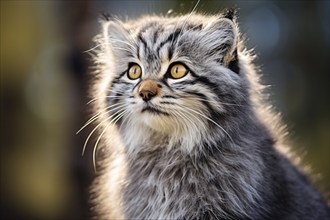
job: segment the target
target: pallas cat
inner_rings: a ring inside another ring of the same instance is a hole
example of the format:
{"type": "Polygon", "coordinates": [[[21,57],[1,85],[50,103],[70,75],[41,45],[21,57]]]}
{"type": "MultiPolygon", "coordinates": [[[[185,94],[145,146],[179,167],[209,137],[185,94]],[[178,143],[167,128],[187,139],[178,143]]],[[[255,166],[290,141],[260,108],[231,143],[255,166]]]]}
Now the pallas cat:
{"type": "Polygon", "coordinates": [[[231,10],[218,15],[204,15],[196,13],[172,17],[146,16],[137,20],[123,21],[109,17],[102,22],[102,31],[96,38],[94,53],[95,72],[93,76],[93,116],[87,123],[95,121],[96,126],[89,136],[98,131],[94,152],[98,149],[97,167],[99,174],[92,187],[93,209],[98,219],[279,219],[329,219],[329,208],[323,198],[311,184],[307,176],[282,153],[278,149],[284,144],[277,118],[263,100],[263,86],[259,83],[257,71],[252,62],[254,57],[243,45],[235,15],[231,10]]]}

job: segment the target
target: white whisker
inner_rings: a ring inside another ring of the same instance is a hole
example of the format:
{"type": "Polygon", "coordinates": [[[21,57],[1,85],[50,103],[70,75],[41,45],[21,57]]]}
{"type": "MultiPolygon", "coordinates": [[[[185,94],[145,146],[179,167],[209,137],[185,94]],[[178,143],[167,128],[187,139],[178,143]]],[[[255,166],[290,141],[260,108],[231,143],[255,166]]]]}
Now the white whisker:
{"type": "Polygon", "coordinates": [[[115,96],[104,96],[102,97],[97,97],[87,102],[86,105],[88,105],[93,102],[100,99],[108,98],[112,98],[117,99],[121,97],[115,96]]]}
{"type": "Polygon", "coordinates": [[[135,48],[135,46],[126,41],[121,40],[117,39],[112,39],[109,41],[113,42],[117,42],[125,44],[129,46],[131,47],[129,48],[135,48]]]}
{"type": "MultiPolygon", "coordinates": [[[[82,152],[82,156],[83,156],[88,142],[91,137],[93,134],[102,124],[112,118],[111,117],[110,115],[109,117],[108,117],[99,123],[90,133],[86,139],[84,144],[82,152]]],[[[126,106],[122,107],[123,108],[118,111],[120,111],[124,109],[125,107],[126,106]]]]}
{"type": "Polygon", "coordinates": [[[81,128],[75,133],[77,134],[81,132],[84,128],[94,121],[100,116],[108,113],[121,107],[128,106],[128,104],[118,103],[117,104],[111,105],[107,107],[93,116],[84,124],[82,128],[81,128]],[[115,107],[113,106],[117,106],[119,107],[117,107],[113,109],[111,109],[107,111],[104,111],[110,108],[115,107]],[[121,105],[119,106],[117,105],[121,105]]]}
{"type": "Polygon", "coordinates": [[[135,52],[126,48],[118,47],[112,46],[113,49],[116,49],[124,51],[131,53],[135,52]]]}
{"type": "Polygon", "coordinates": [[[187,96],[186,98],[189,99],[201,101],[205,101],[211,103],[213,103],[217,105],[221,104],[222,105],[238,106],[243,106],[243,105],[232,103],[227,103],[219,101],[208,100],[206,99],[194,97],[187,96]]]}
{"type": "Polygon", "coordinates": [[[179,42],[182,37],[182,32],[187,24],[189,19],[195,11],[196,10],[198,5],[200,1],[201,0],[198,0],[194,6],[192,10],[189,15],[188,15],[184,21],[184,23],[182,27],[178,36],[179,36],[179,39],[176,41],[179,42]]]}
{"type": "Polygon", "coordinates": [[[100,122],[90,133],[86,139],[84,144],[82,152],[82,156],[84,155],[87,144],[89,140],[93,134],[98,128],[99,127],[105,122],[111,118],[111,116],[109,116],[109,117],[100,122]]]}
{"type": "Polygon", "coordinates": [[[96,153],[98,144],[101,139],[101,138],[109,126],[116,123],[117,122],[125,115],[125,113],[129,111],[128,109],[127,109],[123,111],[108,123],[102,132],[99,136],[96,142],[95,143],[93,150],[93,162],[94,170],[96,173],[96,153]]]}
{"type": "Polygon", "coordinates": [[[201,116],[202,117],[203,117],[211,122],[221,129],[231,140],[233,144],[234,142],[232,138],[226,130],[216,122],[210,118],[206,116],[199,112],[192,109],[187,106],[184,106],[188,108],[185,108],[186,110],[191,111],[201,116]]]}
{"type": "Polygon", "coordinates": [[[87,53],[92,51],[104,45],[109,45],[109,43],[101,43],[103,44],[98,44],[95,46],[87,50],[83,51],[83,53],[87,53]]]}

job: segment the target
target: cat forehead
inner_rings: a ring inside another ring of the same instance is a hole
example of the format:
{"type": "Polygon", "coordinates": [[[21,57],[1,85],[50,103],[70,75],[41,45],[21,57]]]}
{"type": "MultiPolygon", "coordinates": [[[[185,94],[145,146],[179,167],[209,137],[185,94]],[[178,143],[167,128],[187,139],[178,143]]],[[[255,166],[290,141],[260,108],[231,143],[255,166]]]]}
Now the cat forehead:
{"type": "Polygon", "coordinates": [[[163,28],[175,26],[176,28],[180,28],[188,26],[205,26],[209,23],[218,19],[221,18],[221,15],[217,16],[209,16],[198,14],[188,14],[190,15],[185,15],[173,17],[151,16],[144,16],[137,20],[124,22],[123,24],[126,29],[140,31],[149,27],[165,27],[163,28]]]}
{"type": "Polygon", "coordinates": [[[225,56],[228,52],[232,53],[236,46],[237,32],[235,22],[229,18],[219,15],[210,15],[191,14],[175,17],[146,16],[136,20],[130,20],[125,22],[118,20],[112,20],[104,24],[103,38],[100,38],[101,43],[106,41],[104,48],[106,52],[119,61],[122,61],[129,57],[136,60],[145,61],[150,69],[159,69],[159,62],[164,60],[168,61],[187,58],[193,62],[205,61],[206,58],[212,61],[223,62],[225,56]]]}

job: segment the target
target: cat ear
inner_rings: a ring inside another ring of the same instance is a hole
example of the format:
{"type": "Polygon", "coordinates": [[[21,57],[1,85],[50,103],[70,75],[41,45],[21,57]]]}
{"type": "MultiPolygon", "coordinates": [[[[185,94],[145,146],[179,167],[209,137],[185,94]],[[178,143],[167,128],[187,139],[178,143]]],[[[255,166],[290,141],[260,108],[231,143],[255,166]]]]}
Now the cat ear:
{"type": "Polygon", "coordinates": [[[237,50],[238,30],[234,22],[233,16],[221,17],[214,20],[205,26],[205,29],[207,36],[205,36],[206,41],[206,45],[208,45],[214,55],[219,56],[221,61],[224,65],[228,65],[232,60],[236,58],[237,50]]]}
{"type": "Polygon", "coordinates": [[[227,18],[231,20],[231,21],[235,21],[237,16],[236,17],[237,11],[237,9],[235,8],[229,8],[224,11],[222,16],[225,18],[227,18]]]}
{"type": "Polygon", "coordinates": [[[113,20],[111,20],[104,23],[103,30],[103,35],[104,41],[109,51],[112,51],[113,55],[117,56],[126,53],[131,50],[130,45],[130,35],[129,33],[119,21],[113,20]]]}

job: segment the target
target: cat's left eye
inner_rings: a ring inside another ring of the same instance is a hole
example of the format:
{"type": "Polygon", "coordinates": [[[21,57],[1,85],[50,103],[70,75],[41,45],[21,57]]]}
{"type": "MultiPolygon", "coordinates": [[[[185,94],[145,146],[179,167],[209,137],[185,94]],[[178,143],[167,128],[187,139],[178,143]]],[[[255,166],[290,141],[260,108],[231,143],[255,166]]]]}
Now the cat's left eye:
{"type": "Polygon", "coordinates": [[[169,73],[171,78],[175,79],[179,79],[183,77],[189,72],[187,68],[182,64],[180,63],[179,63],[172,65],[170,68],[169,73]]]}
{"type": "Polygon", "coordinates": [[[137,64],[134,64],[130,66],[128,70],[127,75],[129,79],[134,80],[140,78],[142,73],[141,67],[137,64]]]}

